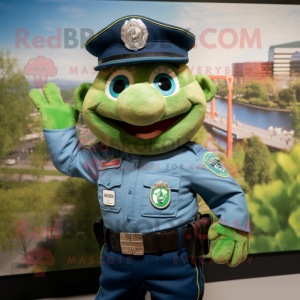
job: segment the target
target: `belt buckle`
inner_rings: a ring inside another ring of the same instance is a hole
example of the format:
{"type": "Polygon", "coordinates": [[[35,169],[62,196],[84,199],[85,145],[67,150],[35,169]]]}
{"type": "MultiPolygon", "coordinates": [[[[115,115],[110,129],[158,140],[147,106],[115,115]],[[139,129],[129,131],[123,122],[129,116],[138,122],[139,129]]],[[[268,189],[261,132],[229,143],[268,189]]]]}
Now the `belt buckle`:
{"type": "Polygon", "coordinates": [[[144,251],[143,236],[141,233],[126,233],[122,232],[124,233],[120,233],[120,243],[122,251],[123,254],[127,254],[132,255],[130,254],[137,255],[144,255],[144,251]]]}

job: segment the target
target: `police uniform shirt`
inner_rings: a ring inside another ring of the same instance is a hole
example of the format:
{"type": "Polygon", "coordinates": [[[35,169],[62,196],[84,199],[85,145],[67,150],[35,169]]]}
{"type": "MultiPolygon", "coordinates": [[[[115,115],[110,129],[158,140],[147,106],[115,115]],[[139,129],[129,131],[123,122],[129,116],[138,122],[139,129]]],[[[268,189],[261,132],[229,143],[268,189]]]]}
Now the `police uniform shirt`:
{"type": "Polygon", "coordinates": [[[218,223],[248,232],[250,231],[248,210],[245,196],[240,187],[226,171],[214,172],[214,168],[207,164],[207,160],[211,165],[218,164],[218,160],[210,151],[195,143],[189,143],[172,151],[158,155],[139,155],[123,152],[100,143],[87,147],[83,147],[78,138],[75,126],[69,128],[56,130],[44,129],[45,138],[55,167],[61,172],[69,176],[87,179],[98,187],[98,198],[104,221],[105,227],[116,232],[144,233],[167,230],[184,226],[197,217],[198,207],[196,193],[200,195],[213,212],[220,219],[218,223]],[[153,187],[160,182],[166,184],[169,191],[169,203],[164,207],[159,207],[153,193],[153,187]],[[116,162],[121,164],[117,167],[109,163],[111,158],[115,158],[116,162]]]}

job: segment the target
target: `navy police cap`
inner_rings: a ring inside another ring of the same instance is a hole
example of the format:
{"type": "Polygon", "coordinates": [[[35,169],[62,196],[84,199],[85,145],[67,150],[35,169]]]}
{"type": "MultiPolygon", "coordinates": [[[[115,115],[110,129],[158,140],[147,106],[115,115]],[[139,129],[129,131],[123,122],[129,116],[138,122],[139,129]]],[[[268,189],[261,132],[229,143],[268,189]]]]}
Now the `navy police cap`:
{"type": "Polygon", "coordinates": [[[152,62],[158,62],[160,61],[174,63],[188,63],[188,51],[191,50],[195,42],[195,36],[185,29],[156,21],[149,18],[137,15],[120,18],[109,25],[90,38],[85,44],[87,51],[98,58],[98,66],[94,67],[97,72],[103,67],[152,62]]]}

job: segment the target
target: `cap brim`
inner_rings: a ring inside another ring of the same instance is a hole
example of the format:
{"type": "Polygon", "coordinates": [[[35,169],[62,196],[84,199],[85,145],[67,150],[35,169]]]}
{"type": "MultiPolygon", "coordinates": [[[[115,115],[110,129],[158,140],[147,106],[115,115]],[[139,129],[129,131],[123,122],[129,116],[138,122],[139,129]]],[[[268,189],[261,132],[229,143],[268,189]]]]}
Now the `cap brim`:
{"type": "Polygon", "coordinates": [[[154,57],[145,57],[139,58],[121,59],[110,61],[106,63],[101,64],[95,67],[94,70],[97,71],[101,70],[102,68],[125,65],[131,65],[144,63],[155,62],[159,62],[178,63],[182,63],[187,64],[190,58],[186,57],[162,57],[156,56],[154,57]]]}

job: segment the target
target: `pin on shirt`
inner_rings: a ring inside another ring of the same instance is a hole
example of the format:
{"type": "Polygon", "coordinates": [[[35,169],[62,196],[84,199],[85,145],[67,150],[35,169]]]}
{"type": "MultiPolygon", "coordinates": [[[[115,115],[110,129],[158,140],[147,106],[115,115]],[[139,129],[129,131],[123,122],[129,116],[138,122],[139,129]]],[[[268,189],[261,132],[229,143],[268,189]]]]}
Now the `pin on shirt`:
{"type": "Polygon", "coordinates": [[[114,155],[109,157],[105,160],[103,160],[101,165],[100,166],[100,171],[102,171],[108,169],[113,169],[120,168],[122,160],[122,158],[116,158],[114,155]]]}

